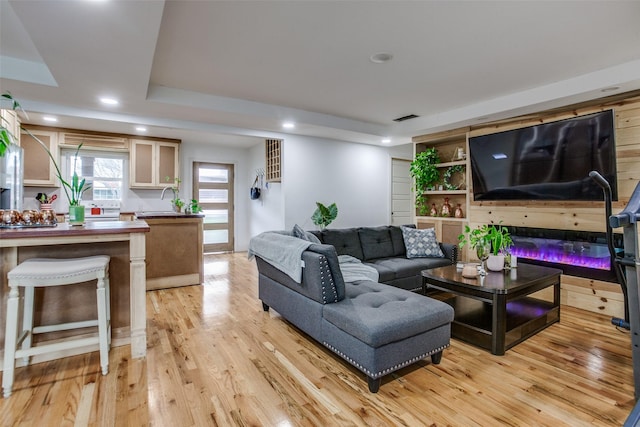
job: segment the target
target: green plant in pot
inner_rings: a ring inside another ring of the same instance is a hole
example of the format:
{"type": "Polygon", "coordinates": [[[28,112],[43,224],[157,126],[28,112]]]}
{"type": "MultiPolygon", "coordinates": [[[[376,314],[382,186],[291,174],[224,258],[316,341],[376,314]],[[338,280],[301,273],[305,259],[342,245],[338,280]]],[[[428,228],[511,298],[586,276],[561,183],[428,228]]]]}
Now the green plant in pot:
{"type": "Polygon", "coordinates": [[[326,206],[319,202],[316,202],[317,207],[313,214],[311,218],[314,224],[320,228],[321,230],[324,229],[332,222],[337,218],[338,212],[337,204],[333,203],[328,206],[326,206]]]}
{"type": "MultiPolygon", "coordinates": [[[[180,213],[185,204],[183,200],[179,198],[180,186],[181,181],[178,177],[173,179],[175,185],[170,187],[166,187],[165,190],[169,188],[172,192],[174,197],[171,201],[173,211],[180,213]]],[[[166,175],[165,179],[168,183],[170,181],[170,177],[166,175]]],[[[162,197],[164,197],[164,189],[163,191],[162,197]]]]}
{"type": "Polygon", "coordinates": [[[202,207],[201,207],[196,199],[191,199],[191,200],[188,204],[187,208],[185,209],[187,213],[191,213],[196,214],[202,212],[202,207]]]}
{"type": "Polygon", "coordinates": [[[436,165],[440,162],[440,158],[436,149],[432,147],[422,152],[416,154],[415,158],[410,165],[410,174],[414,180],[414,189],[416,196],[416,205],[420,215],[427,215],[428,211],[427,197],[425,197],[423,193],[434,186],[440,180],[440,174],[436,165]]]}
{"type": "MultiPolygon", "coordinates": [[[[83,144],[78,146],[74,155],[73,174],[69,182],[63,179],[61,171],[59,167],[51,153],[48,149],[42,142],[38,140],[43,147],[47,152],[55,167],[56,175],[61,183],[64,192],[69,203],[69,223],[72,225],[80,225],[84,224],[85,208],[80,202],[83,194],[91,188],[91,185],[87,183],[85,178],[80,179],[76,170],[76,165],[79,152],[83,144]]],[[[30,135],[35,139],[37,140],[36,136],[30,135]]]]}
{"type": "Polygon", "coordinates": [[[493,224],[489,225],[485,225],[472,229],[467,225],[465,225],[465,231],[458,236],[459,244],[461,248],[468,244],[471,248],[476,250],[476,254],[483,264],[483,270],[485,261],[487,261],[487,267],[493,271],[500,271],[504,268],[505,262],[505,257],[509,252],[510,247],[514,244],[507,228],[499,224],[497,226],[493,224]]]}

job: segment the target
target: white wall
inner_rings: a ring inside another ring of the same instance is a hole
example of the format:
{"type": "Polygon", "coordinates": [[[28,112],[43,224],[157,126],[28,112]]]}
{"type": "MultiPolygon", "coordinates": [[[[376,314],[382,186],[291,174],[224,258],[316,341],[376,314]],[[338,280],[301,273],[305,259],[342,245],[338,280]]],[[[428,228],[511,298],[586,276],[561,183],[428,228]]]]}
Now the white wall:
{"type": "MultiPolygon", "coordinates": [[[[311,217],[318,201],[326,205],[335,202],[339,211],[338,218],[329,226],[336,228],[390,224],[391,157],[412,159],[413,149],[411,144],[389,148],[293,135],[282,135],[283,142],[282,157],[282,183],[271,184],[263,190],[260,201],[250,201],[250,232],[252,236],[268,230],[292,228],[296,223],[306,229],[316,229],[311,217]]],[[[264,144],[251,149],[251,175],[256,169],[265,167],[265,157],[264,144]]],[[[250,175],[251,183],[255,176],[250,175]]]]}
{"type": "Polygon", "coordinates": [[[263,179],[263,184],[260,198],[256,200],[249,200],[249,186],[253,184],[258,169],[265,170],[265,145],[262,143],[249,150],[249,161],[250,167],[248,173],[248,181],[249,185],[244,190],[244,196],[248,200],[249,212],[249,230],[250,236],[254,236],[268,230],[281,230],[285,228],[284,223],[284,200],[281,183],[267,183],[263,179]]]}

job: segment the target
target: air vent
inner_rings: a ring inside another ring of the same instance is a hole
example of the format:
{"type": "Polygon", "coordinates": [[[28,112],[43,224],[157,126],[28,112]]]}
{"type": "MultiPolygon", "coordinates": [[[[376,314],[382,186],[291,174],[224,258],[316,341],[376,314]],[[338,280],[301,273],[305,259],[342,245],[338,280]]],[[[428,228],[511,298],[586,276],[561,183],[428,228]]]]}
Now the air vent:
{"type": "Polygon", "coordinates": [[[414,114],[409,114],[411,115],[408,115],[394,119],[393,121],[397,122],[401,122],[419,117],[420,116],[418,116],[414,114]]]}

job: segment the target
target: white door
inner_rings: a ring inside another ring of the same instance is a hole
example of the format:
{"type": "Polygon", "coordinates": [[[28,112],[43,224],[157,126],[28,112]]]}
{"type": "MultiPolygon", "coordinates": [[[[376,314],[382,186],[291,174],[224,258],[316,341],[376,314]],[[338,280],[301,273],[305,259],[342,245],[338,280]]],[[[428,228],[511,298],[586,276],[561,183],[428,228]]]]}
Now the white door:
{"type": "Polygon", "coordinates": [[[411,197],[411,189],[412,183],[409,171],[411,162],[409,160],[397,159],[392,159],[392,183],[391,206],[391,224],[397,226],[410,224],[412,219],[411,210],[413,207],[413,201],[411,197]]]}

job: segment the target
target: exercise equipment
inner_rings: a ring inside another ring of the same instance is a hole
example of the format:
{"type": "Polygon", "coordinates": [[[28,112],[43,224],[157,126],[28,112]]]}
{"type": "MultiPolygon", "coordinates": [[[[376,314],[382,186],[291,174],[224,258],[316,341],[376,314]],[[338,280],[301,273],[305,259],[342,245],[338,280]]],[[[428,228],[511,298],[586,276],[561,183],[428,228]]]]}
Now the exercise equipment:
{"type": "MultiPolygon", "coordinates": [[[[634,384],[634,396],[637,401],[640,397],[640,304],[638,288],[640,281],[640,269],[638,225],[638,219],[640,219],[640,183],[636,186],[626,207],[619,213],[611,214],[611,190],[607,181],[597,171],[593,171],[588,175],[601,186],[605,193],[605,207],[607,211],[607,233],[613,262],[612,267],[616,269],[616,274],[622,287],[625,301],[625,313],[631,334],[631,343],[634,384]],[[613,251],[612,228],[623,228],[624,254],[619,256],[613,251]]],[[[638,412],[634,410],[632,415],[638,412]]]]}
{"type": "Polygon", "coordinates": [[[627,283],[622,261],[624,259],[619,257],[614,245],[613,230],[610,219],[612,215],[612,193],[610,185],[602,175],[596,171],[592,171],[589,175],[595,183],[601,187],[604,193],[605,201],[606,233],[606,239],[610,257],[610,263],[611,267],[614,271],[616,278],[622,289],[624,304],[624,319],[613,317],[610,323],[630,331],[629,316],[629,307],[627,283]]]}

